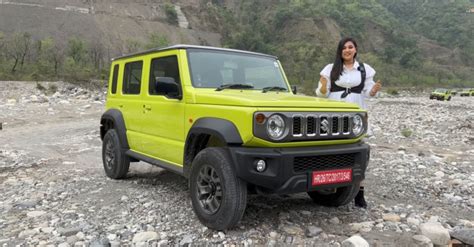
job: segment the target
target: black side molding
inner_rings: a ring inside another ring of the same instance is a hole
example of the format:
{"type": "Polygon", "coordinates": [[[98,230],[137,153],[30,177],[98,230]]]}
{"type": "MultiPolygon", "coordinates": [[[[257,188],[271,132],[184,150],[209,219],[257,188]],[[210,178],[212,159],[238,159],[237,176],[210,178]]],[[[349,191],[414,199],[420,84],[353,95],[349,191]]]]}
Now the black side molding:
{"type": "Polygon", "coordinates": [[[183,168],[167,162],[149,157],[135,152],[131,150],[127,150],[125,154],[131,157],[148,163],[165,169],[173,172],[177,174],[182,176],[184,175],[183,168]]]}

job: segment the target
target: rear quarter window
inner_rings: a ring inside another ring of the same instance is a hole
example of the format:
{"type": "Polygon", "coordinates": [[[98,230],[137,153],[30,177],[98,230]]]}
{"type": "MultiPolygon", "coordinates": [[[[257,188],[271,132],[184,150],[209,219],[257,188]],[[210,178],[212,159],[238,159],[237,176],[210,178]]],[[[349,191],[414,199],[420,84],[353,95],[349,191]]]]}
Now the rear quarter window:
{"type": "Polygon", "coordinates": [[[114,67],[112,77],[111,92],[112,94],[116,94],[117,89],[117,85],[118,75],[119,66],[117,63],[114,67]]]}

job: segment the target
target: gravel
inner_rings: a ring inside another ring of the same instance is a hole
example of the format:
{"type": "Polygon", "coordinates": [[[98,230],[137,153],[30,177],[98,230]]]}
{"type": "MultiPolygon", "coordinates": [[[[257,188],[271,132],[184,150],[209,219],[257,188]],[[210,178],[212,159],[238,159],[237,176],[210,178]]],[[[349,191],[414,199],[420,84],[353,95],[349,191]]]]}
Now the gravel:
{"type": "Polygon", "coordinates": [[[104,109],[105,99],[103,91],[85,89],[62,82],[41,83],[46,88],[56,84],[57,92],[40,91],[34,82],[0,82],[0,207],[0,246],[30,245],[47,246],[113,246],[134,245],[138,246],[233,245],[255,246],[306,245],[338,246],[381,245],[427,246],[449,242],[453,237],[471,244],[474,225],[474,97],[455,97],[449,102],[428,100],[428,95],[402,94],[398,97],[380,97],[369,101],[369,118],[374,134],[366,140],[372,149],[365,187],[368,209],[359,209],[351,204],[337,208],[330,208],[314,205],[306,194],[282,195],[250,195],[244,217],[236,228],[225,231],[214,231],[203,226],[195,216],[189,200],[187,182],[184,178],[144,163],[133,163],[125,180],[108,180],[103,171],[101,157],[101,142],[99,136],[99,119],[104,109]]]}

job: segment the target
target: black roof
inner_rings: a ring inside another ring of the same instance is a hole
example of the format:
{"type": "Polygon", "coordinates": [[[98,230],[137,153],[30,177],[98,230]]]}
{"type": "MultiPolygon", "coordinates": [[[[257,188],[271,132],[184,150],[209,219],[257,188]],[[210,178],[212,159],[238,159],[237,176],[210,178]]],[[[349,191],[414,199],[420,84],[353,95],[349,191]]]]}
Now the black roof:
{"type": "Polygon", "coordinates": [[[224,51],[241,53],[255,55],[270,57],[276,59],[278,58],[275,56],[270,55],[261,53],[246,51],[241,50],[224,48],[205,46],[190,45],[180,44],[162,48],[156,48],[140,52],[125,55],[114,58],[111,60],[113,61],[125,58],[128,58],[141,55],[144,55],[157,52],[176,49],[202,49],[218,51],[224,51]]]}

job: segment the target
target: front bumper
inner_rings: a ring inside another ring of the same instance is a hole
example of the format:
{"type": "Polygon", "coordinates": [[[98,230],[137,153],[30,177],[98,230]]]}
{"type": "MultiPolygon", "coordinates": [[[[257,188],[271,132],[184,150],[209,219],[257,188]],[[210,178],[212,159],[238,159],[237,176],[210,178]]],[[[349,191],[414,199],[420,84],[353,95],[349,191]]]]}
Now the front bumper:
{"type": "Polygon", "coordinates": [[[232,147],[229,148],[238,177],[249,183],[264,189],[271,193],[285,194],[303,192],[321,189],[328,189],[351,185],[362,181],[365,177],[365,171],[368,164],[370,153],[370,146],[362,142],[354,144],[339,145],[320,147],[322,146],[298,148],[266,148],[232,147]],[[344,169],[347,168],[352,168],[352,181],[349,182],[325,185],[314,187],[311,185],[312,173],[314,171],[344,169]],[[265,171],[261,172],[257,172],[255,168],[255,162],[260,159],[265,160],[267,167],[265,171]]]}

